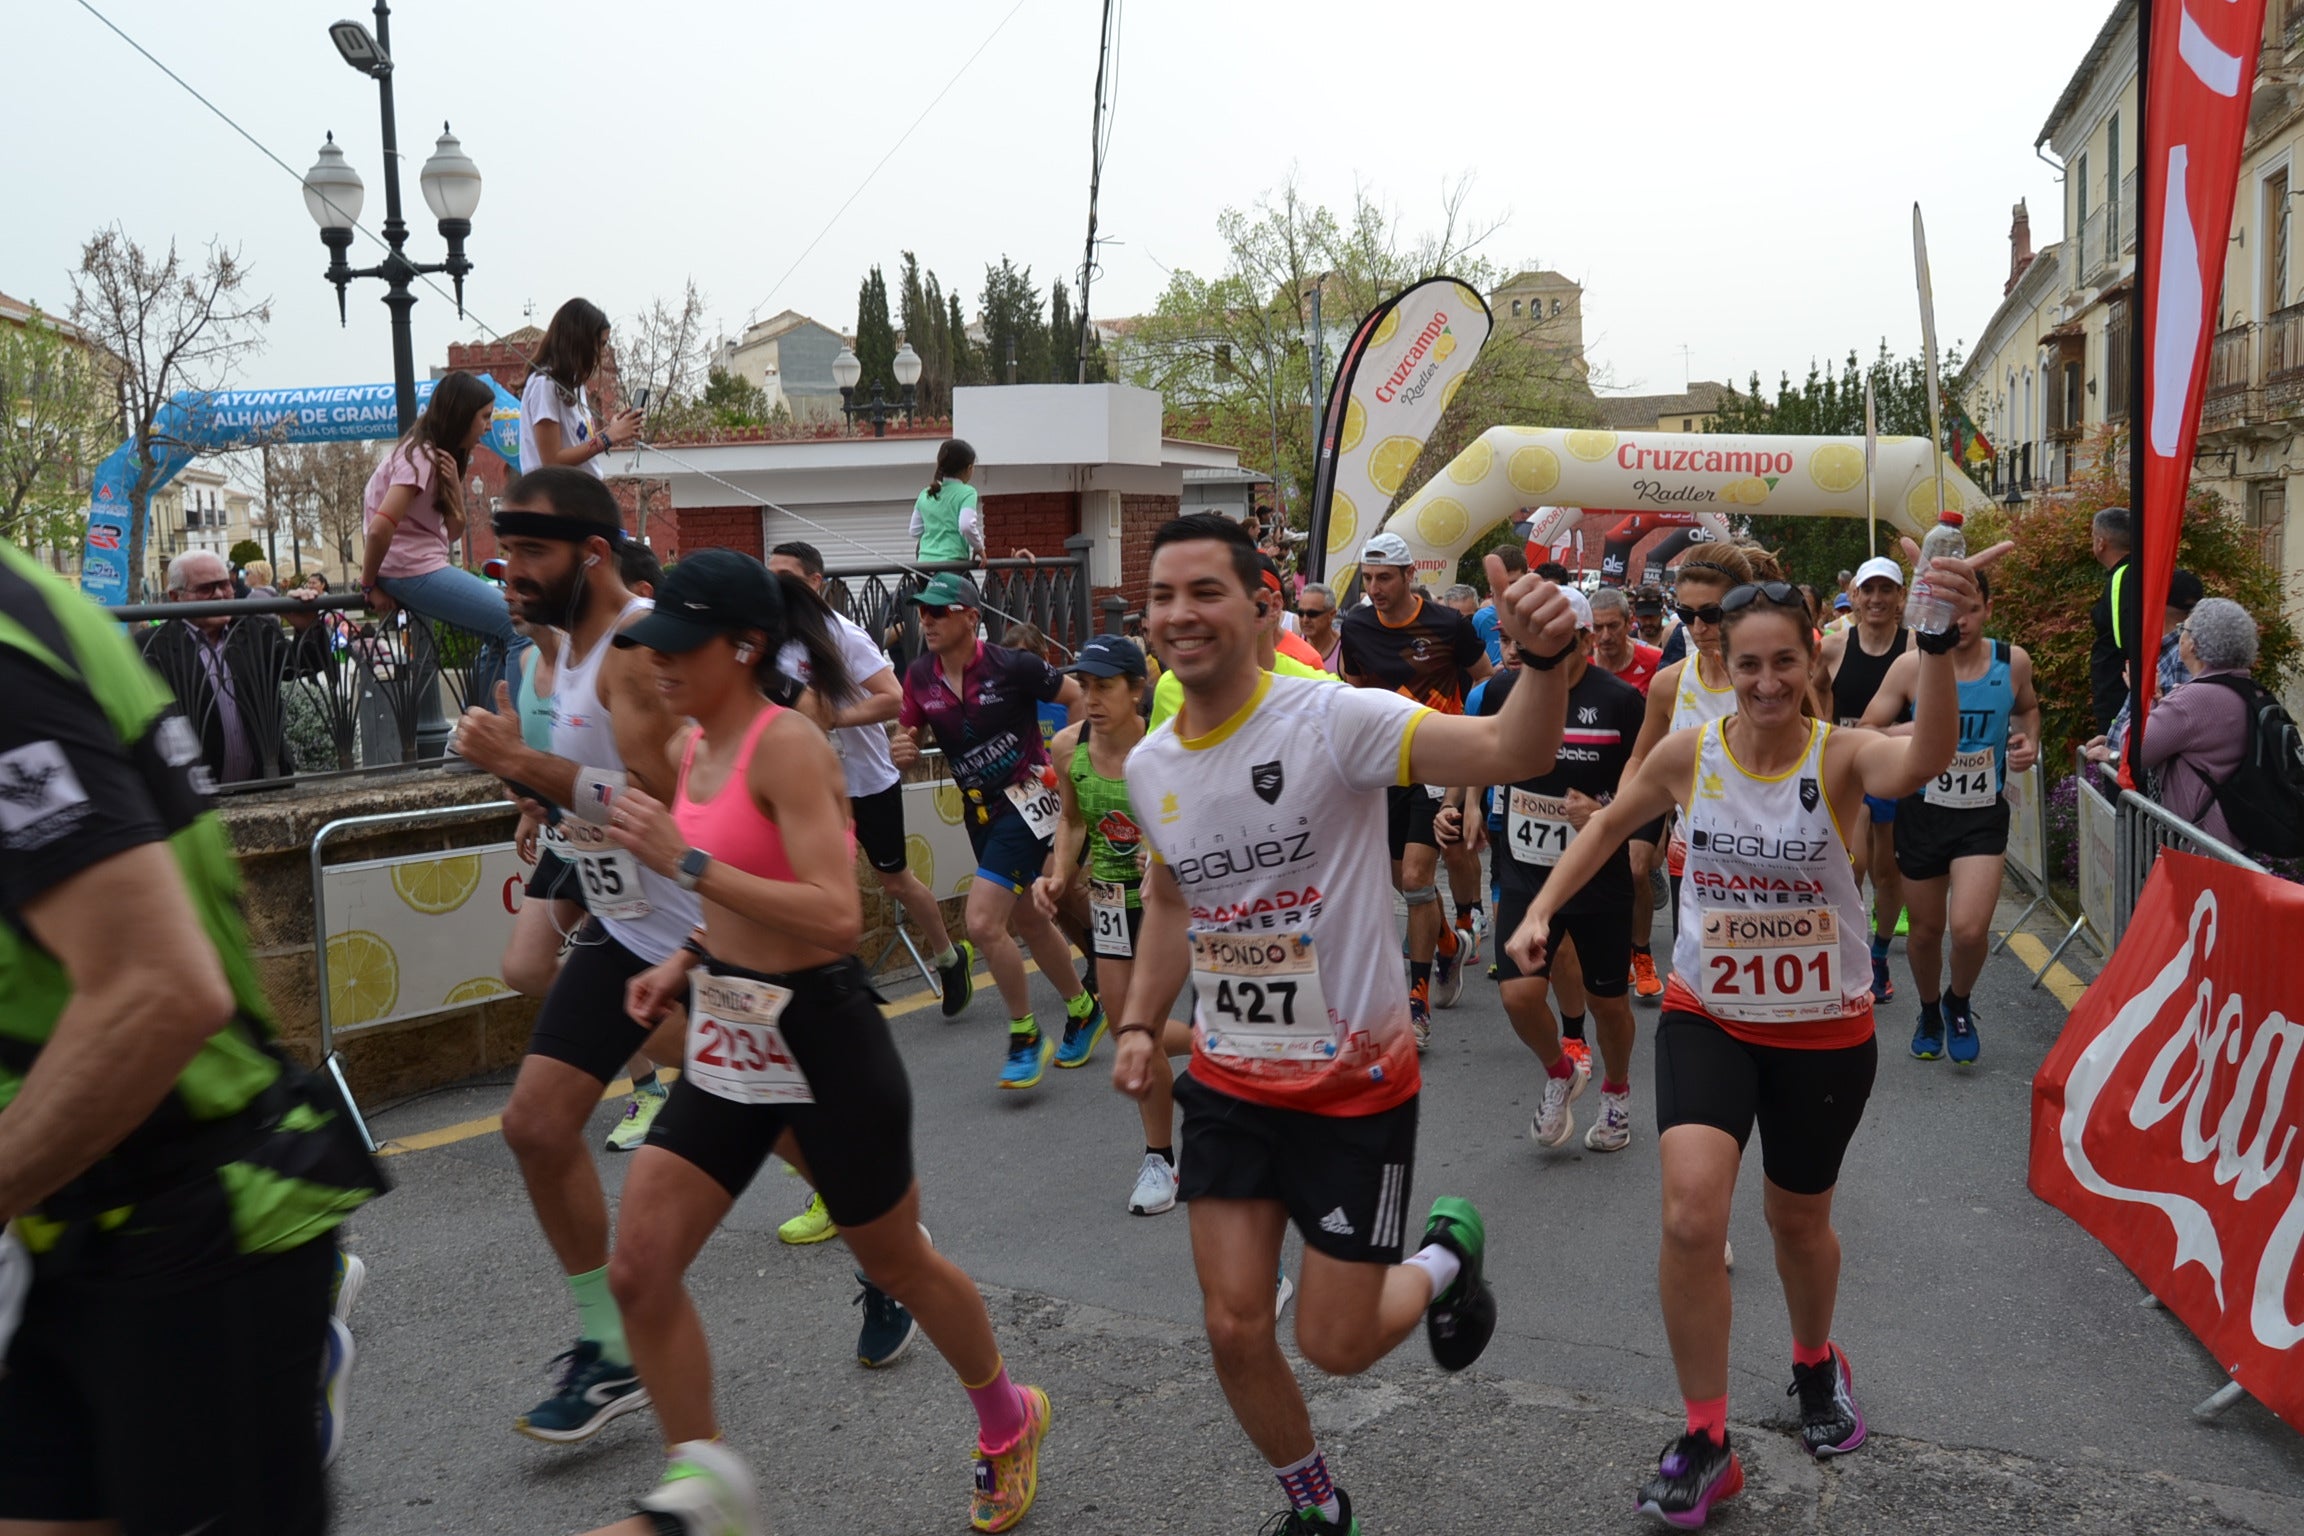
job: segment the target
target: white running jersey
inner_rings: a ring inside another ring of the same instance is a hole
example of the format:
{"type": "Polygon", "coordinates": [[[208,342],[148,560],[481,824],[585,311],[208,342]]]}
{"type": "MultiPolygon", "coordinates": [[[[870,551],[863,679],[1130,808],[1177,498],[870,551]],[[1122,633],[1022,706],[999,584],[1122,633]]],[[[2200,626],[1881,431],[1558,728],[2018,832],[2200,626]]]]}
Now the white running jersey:
{"type": "Polygon", "coordinates": [[[1692,646],[1677,680],[1671,724],[1671,730],[1689,729],[1733,714],[1737,708],[1733,686],[1714,691],[1702,682],[1701,655],[1692,646]]]}
{"type": "Polygon", "coordinates": [[[1127,762],[1128,791],[1146,841],[1179,882],[1194,933],[1284,941],[1309,937],[1317,966],[1316,985],[1297,994],[1324,997],[1335,1051],[1323,1059],[1277,1059],[1211,1051],[1207,986],[1195,1006],[1192,1074],[1211,1087],[1257,1103],[1330,1116],[1368,1115],[1412,1099],[1421,1083],[1395,921],[1389,856],[1387,788],[1406,783],[1411,738],[1431,710],[1389,690],[1266,673],[1240,713],[1203,737],[1184,739],[1171,718],[1138,745],[1127,762]]]}
{"type": "MultiPolygon", "coordinates": [[[[612,645],[612,630],[581,661],[574,656],[572,637],[563,633],[552,700],[552,752],[581,766],[607,770],[625,770],[609,719],[598,695],[598,672],[612,645]]],[[[614,917],[595,910],[595,915],[613,939],[651,965],[675,952],[701,919],[700,898],[627,856],[617,868],[616,882],[636,886],[637,892],[598,892],[587,880],[587,901],[597,908],[620,897],[645,902],[647,911],[637,916],[614,917]]],[[[635,612],[653,607],[649,599],[634,597],[618,617],[617,628],[635,612]]],[[[555,851],[569,857],[568,847],[556,842],[555,851]]]]}
{"type": "MultiPolygon", "coordinates": [[[[853,799],[880,793],[898,782],[901,776],[894,765],[885,724],[839,727],[828,734],[842,765],[847,793],[853,799]]],[[[892,663],[866,631],[836,611],[830,615],[835,637],[860,699],[863,684],[878,673],[892,670],[892,663]]],[[[803,686],[810,686],[811,678],[805,648],[797,641],[788,641],[779,653],[778,666],[784,675],[803,686]]],[[[829,701],[836,708],[850,701],[829,701]]]]}
{"type": "Polygon", "coordinates": [[[1740,767],[1725,740],[1725,721],[1701,726],[1694,785],[1684,822],[1688,847],[1673,958],[1675,988],[1685,986],[1703,1012],[1721,1021],[1749,1025],[1795,1024],[1870,1015],[1870,953],[1864,902],[1824,787],[1822,766],[1832,726],[1811,720],[1808,744],[1797,763],[1779,777],[1760,778],[1740,767]]]}

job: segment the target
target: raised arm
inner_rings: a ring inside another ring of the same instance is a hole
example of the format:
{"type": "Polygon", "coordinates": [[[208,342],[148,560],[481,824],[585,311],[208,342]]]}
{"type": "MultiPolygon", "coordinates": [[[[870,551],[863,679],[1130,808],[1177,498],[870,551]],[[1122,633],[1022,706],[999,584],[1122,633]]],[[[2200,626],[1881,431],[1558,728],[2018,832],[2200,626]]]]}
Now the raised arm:
{"type": "Polygon", "coordinates": [[[1488,557],[1490,589],[1503,592],[1496,605],[1500,626],[1527,660],[1501,711],[1489,717],[1433,716],[1422,721],[1410,741],[1408,782],[1446,785],[1478,785],[1511,782],[1549,772],[1554,764],[1564,722],[1567,687],[1557,664],[1577,642],[1575,617],[1560,589],[1529,572],[1521,575],[1505,590],[1502,563],[1488,557]]]}

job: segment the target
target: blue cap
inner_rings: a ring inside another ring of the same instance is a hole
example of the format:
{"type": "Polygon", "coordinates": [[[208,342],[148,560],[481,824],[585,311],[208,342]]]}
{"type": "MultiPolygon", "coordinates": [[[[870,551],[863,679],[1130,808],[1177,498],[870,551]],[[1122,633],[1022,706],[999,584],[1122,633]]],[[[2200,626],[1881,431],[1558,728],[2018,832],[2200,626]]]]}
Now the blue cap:
{"type": "Polygon", "coordinates": [[[1066,671],[1100,677],[1124,676],[1134,678],[1143,678],[1147,671],[1143,653],[1125,636],[1102,634],[1092,638],[1082,646],[1066,671]]]}

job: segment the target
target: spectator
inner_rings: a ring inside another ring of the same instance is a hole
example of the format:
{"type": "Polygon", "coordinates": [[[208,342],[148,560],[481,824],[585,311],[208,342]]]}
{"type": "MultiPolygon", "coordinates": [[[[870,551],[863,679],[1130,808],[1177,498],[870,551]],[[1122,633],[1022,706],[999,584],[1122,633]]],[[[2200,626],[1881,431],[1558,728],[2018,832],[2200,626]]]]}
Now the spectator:
{"type": "Polygon", "coordinates": [[[939,447],[933,479],[917,498],[909,529],[916,542],[916,558],[923,562],[965,562],[983,565],[985,544],[978,495],[971,482],[976,462],[976,452],[966,441],[954,438],[939,447]]]}
{"type": "MultiPolygon", "coordinates": [[[[287,641],[280,626],[268,618],[236,620],[225,615],[196,619],[173,619],[146,631],[141,642],[144,658],[169,685],[201,740],[202,759],[218,784],[287,776],[294,768],[286,743],[279,689],[286,670],[287,641]]],[[[222,555],[196,549],[177,556],[166,569],[167,603],[229,601],[234,595],[234,582],[222,555]]]]}
{"type": "Polygon", "coordinates": [[[2091,700],[2097,731],[2107,733],[2130,689],[2123,648],[2126,624],[2136,619],[2139,593],[2132,588],[2132,532],[2129,509],[2109,506],[2096,513],[2091,523],[2091,554],[2107,572],[2103,590],[2091,613],[2093,636],[2090,657],[2091,700]]]}
{"type": "Polygon", "coordinates": [[[1337,602],[1333,590],[1324,583],[1308,583],[1300,591],[1297,607],[1301,638],[1318,653],[1322,669],[1332,674],[1339,674],[1339,654],[1342,638],[1337,626],[1337,602]]]}
{"type": "Polygon", "coordinates": [[[2150,709],[2140,753],[2143,766],[2151,773],[2155,798],[2165,809],[2229,845],[2245,848],[2246,840],[2235,836],[2215,800],[2215,792],[2239,766],[2250,737],[2248,695],[2226,686],[2198,687],[2198,680],[2224,675],[2246,678],[2257,659],[2258,627],[2243,607],[2227,598],[2200,600],[2179,630],[2180,655],[2195,680],[2170,692],[2150,709]]]}
{"type": "Polygon", "coordinates": [[[248,596],[258,598],[276,598],[279,594],[275,585],[273,568],[267,561],[258,560],[247,563],[242,572],[248,596]]]}
{"type": "Polygon", "coordinates": [[[601,460],[612,451],[638,441],[641,413],[626,409],[603,424],[597,422],[586,385],[598,371],[609,344],[609,322],[604,312],[584,298],[571,298],[555,312],[536,350],[535,367],[522,391],[519,451],[522,472],[548,466],[581,467],[600,479],[607,475],[601,460]]]}
{"type": "MultiPolygon", "coordinates": [[[[2196,574],[2180,568],[2172,574],[2156,668],[2155,687],[2151,697],[2156,701],[2191,678],[2192,674],[2181,657],[2181,628],[2203,596],[2203,587],[2196,574]]],[[[2124,699],[2106,736],[2088,744],[2090,758],[2097,761],[2117,761],[2125,750],[2126,735],[2132,718],[2133,699],[2124,699]]]]}

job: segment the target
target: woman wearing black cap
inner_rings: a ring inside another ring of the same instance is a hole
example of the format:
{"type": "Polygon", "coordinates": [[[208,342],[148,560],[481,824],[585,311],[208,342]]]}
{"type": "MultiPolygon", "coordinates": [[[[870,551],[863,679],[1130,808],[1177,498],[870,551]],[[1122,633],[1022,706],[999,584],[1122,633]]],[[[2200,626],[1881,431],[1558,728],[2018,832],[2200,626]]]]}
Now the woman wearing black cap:
{"type": "Polygon", "coordinates": [[[687,999],[687,1069],[635,1158],[610,1274],[635,1362],[652,1397],[672,1459],[664,1482],[620,1530],[655,1536],[668,1518],[690,1536],[761,1530],[757,1496],[743,1464],[718,1441],[708,1342],[680,1277],[772,1151],[806,1172],[870,1280],[909,1308],[966,1387],[980,1419],[971,1521],[978,1530],[1005,1531],[1022,1518],[1035,1493],[1038,1444],[1050,1417],[1044,1393],[1009,1382],[984,1304],[971,1279],[931,1247],[919,1223],[908,1081],[862,965],[852,956],[863,926],[844,776],[826,738],[810,720],[769,700],[762,684],[781,686],[778,658],[788,640],[802,644],[815,685],[834,698],[848,692],[847,669],[822,602],[801,582],[728,550],[694,553],[667,577],[654,612],[618,636],[617,645],[647,648],[667,706],[697,722],[668,748],[679,782],[670,808],[632,790],[617,799],[608,835],[647,866],[697,890],[705,919],[688,947],[631,981],[627,1005],[636,1018],[656,1020],[687,999]]]}

